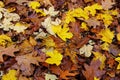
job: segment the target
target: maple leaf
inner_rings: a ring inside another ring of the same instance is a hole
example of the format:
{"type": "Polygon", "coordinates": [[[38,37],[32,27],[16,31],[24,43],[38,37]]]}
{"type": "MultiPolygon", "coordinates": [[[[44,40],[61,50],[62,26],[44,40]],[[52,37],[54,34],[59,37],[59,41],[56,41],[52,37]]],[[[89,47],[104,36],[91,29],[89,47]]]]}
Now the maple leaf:
{"type": "MultiPolygon", "coordinates": [[[[120,69],[120,57],[115,58],[115,62],[116,60],[118,62],[117,69],[120,69]]],[[[119,55],[120,55],[120,54],[119,53],[119,55]]]]}
{"type": "Polygon", "coordinates": [[[28,75],[29,76],[33,73],[34,69],[34,67],[30,64],[34,64],[38,66],[39,64],[39,62],[44,62],[46,57],[45,58],[45,54],[40,55],[42,56],[37,56],[37,54],[38,53],[34,52],[29,54],[18,56],[16,58],[17,63],[20,68],[20,70],[21,70],[23,75],[28,75]]]}
{"type": "Polygon", "coordinates": [[[50,9],[48,10],[44,9],[44,12],[47,14],[45,15],[56,16],[59,12],[60,11],[55,11],[54,6],[52,6],[48,8],[50,9]]]}
{"type": "Polygon", "coordinates": [[[45,80],[56,80],[59,79],[55,76],[57,75],[50,74],[45,73],[45,80]]]}
{"type": "Polygon", "coordinates": [[[84,9],[86,13],[89,13],[93,16],[95,16],[96,12],[96,10],[102,10],[102,6],[97,3],[95,4],[94,4],[90,6],[85,7],[84,9]]]}
{"type": "Polygon", "coordinates": [[[61,25],[57,25],[59,26],[53,26],[52,28],[55,33],[64,41],[66,41],[68,39],[72,38],[73,35],[70,31],[69,33],[69,28],[67,27],[63,27],[63,29],[61,25]]]}
{"type": "Polygon", "coordinates": [[[0,36],[0,45],[2,46],[6,46],[7,44],[11,44],[12,42],[11,38],[8,36],[3,34],[1,35],[0,36]]]}
{"type": "Polygon", "coordinates": [[[32,1],[29,3],[29,7],[31,7],[33,9],[39,8],[41,5],[38,1],[32,1]]]}
{"type": "Polygon", "coordinates": [[[7,48],[3,47],[0,46],[0,62],[1,62],[5,61],[3,59],[3,55],[11,56],[14,57],[15,56],[14,53],[15,52],[20,50],[17,48],[15,48],[15,45],[12,45],[8,47],[7,48]]]}
{"type": "Polygon", "coordinates": [[[117,40],[120,41],[120,33],[119,33],[115,36],[117,36],[117,40]]]}
{"type": "Polygon", "coordinates": [[[51,58],[47,58],[45,61],[46,63],[51,64],[56,64],[57,66],[61,64],[61,61],[63,57],[63,55],[62,55],[56,50],[51,49],[47,51],[46,54],[47,55],[51,58]]]}
{"type": "Polygon", "coordinates": [[[2,78],[2,80],[17,80],[16,73],[17,75],[17,71],[15,70],[9,70],[9,72],[8,73],[3,75],[2,78]]]}
{"type": "Polygon", "coordinates": [[[102,36],[101,40],[106,42],[111,43],[113,38],[114,38],[114,32],[112,30],[111,32],[109,28],[105,28],[107,29],[102,29],[99,34],[100,35],[102,36]]]}
{"type": "Polygon", "coordinates": [[[93,60],[98,60],[99,59],[101,63],[100,67],[101,71],[105,66],[105,62],[106,58],[105,55],[104,55],[99,52],[93,52],[93,53],[95,57],[94,56],[93,60]]]}
{"type": "Polygon", "coordinates": [[[88,25],[84,22],[82,22],[80,28],[85,29],[83,30],[88,31],[90,29],[86,26],[88,25]]]}
{"type": "Polygon", "coordinates": [[[114,3],[115,4],[114,0],[113,1],[111,0],[102,0],[101,4],[102,2],[102,6],[104,10],[108,10],[113,7],[114,3]]]}
{"type": "Polygon", "coordinates": [[[101,45],[99,46],[103,49],[101,50],[105,50],[108,51],[109,49],[109,44],[105,42],[106,43],[104,43],[101,45]]]}
{"type": "Polygon", "coordinates": [[[80,54],[84,54],[86,57],[90,57],[92,53],[91,54],[93,47],[92,45],[84,45],[83,47],[79,49],[80,54]]]}
{"type": "Polygon", "coordinates": [[[94,61],[93,59],[90,64],[91,65],[84,64],[85,70],[86,71],[82,70],[83,75],[85,76],[87,80],[94,80],[94,77],[101,78],[101,76],[106,72],[102,70],[99,70],[99,67],[101,63],[99,60],[94,61]]]}

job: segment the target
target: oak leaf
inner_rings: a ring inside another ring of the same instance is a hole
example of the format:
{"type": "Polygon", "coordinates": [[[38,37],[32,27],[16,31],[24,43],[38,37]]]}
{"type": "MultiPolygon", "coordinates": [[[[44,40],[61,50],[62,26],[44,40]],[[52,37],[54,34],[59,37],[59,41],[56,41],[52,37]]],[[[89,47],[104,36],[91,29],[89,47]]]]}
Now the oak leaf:
{"type": "Polygon", "coordinates": [[[7,48],[3,47],[0,46],[0,62],[1,62],[5,61],[3,59],[3,55],[12,56],[10,57],[15,57],[14,52],[19,51],[19,49],[14,47],[16,46],[14,45],[12,45],[8,47],[7,48]]]}
{"type": "Polygon", "coordinates": [[[45,54],[42,54],[41,56],[37,56],[37,53],[35,52],[31,53],[25,55],[17,56],[16,59],[17,63],[19,67],[22,72],[23,75],[30,76],[32,73],[33,75],[34,68],[32,64],[39,66],[39,62],[44,62],[46,57],[45,58],[45,54]],[[42,56],[42,55],[43,55],[44,56],[42,56]]]}
{"type": "Polygon", "coordinates": [[[114,3],[115,4],[114,0],[102,0],[102,6],[104,10],[108,10],[113,7],[114,3]]]}
{"type": "Polygon", "coordinates": [[[94,61],[93,59],[90,64],[91,65],[84,64],[85,70],[82,70],[83,75],[85,76],[87,80],[94,80],[94,77],[101,78],[102,75],[106,73],[104,72],[106,71],[100,70],[99,69],[101,62],[98,60],[94,61]]]}

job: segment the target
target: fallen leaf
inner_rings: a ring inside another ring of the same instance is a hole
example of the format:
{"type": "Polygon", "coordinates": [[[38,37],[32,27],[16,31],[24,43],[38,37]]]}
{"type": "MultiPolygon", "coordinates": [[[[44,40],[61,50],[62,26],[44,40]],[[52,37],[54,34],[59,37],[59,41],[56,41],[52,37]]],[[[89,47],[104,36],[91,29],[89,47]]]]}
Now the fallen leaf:
{"type": "Polygon", "coordinates": [[[82,70],[83,75],[85,76],[87,80],[94,80],[94,77],[96,77],[100,79],[101,78],[104,73],[105,75],[105,71],[101,70],[99,70],[99,69],[101,62],[98,60],[94,61],[93,59],[91,63],[89,64],[91,65],[84,64],[85,70],[82,70]]]}
{"type": "Polygon", "coordinates": [[[16,56],[16,60],[19,67],[22,72],[23,75],[29,76],[33,74],[34,68],[31,64],[33,64],[39,66],[39,62],[44,62],[46,57],[44,56],[46,55],[42,56],[37,56],[37,53],[35,52],[27,54],[26,55],[16,56]]]}
{"type": "Polygon", "coordinates": [[[4,62],[3,57],[3,55],[12,56],[10,57],[15,57],[14,52],[19,51],[19,49],[14,47],[16,46],[14,45],[12,45],[8,47],[7,48],[3,47],[0,46],[0,62],[4,62]]]}
{"type": "Polygon", "coordinates": [[[2,77],[2,80],[17,80],[16,73],[18,72],[15,70],[8,70],[10,71],[6,74],[5,73],[2,77]]]}
{"type": "Polygon", "coordinates": [[[101,36],[102,36],[101,40],[106,42],[111,43],[113,38],[114,38],[114,32],[112,30],[111,32],[109,28],[105,28],[107,29],[102,29],[99,34],[101,36]]]}
{"type": "Polygon", "coordinates": [[[102,5],[102,6],[104,10],[108,10],[113,7],[114,3],[115,4],[114,0],[103,0],[101,1],[102,5]]]}
{"type": "Polygon", "coordinates": [[[79,49],[80,55],[83,54],[86,56],[84,57],[90,57],[92,53],[93,46],[91,45],[85,45],[79,49]]]}
{"type": "Polygon", "coordinates": [[[93,27],[92,26],[95,28],[98,26],[100,26],[100,21],[98,21],[95,17],[91,17],[93,18],[88,18],[90,19],[86,20],[85,21],[89,27],[93,27]]]}
{"type": "Polygon", "coordinates": [[[105,66],[105,62],[106,58],[105,55],[104,55],[99,52],[93,52],[93,53],[95,57],[94,56],[93,60],[98,60],[99,59],[101,63],[100,66],[100,68],[102,71],[105,66]]]}
{"type": "Polygon", "coordinates": [[[120,50],[117,45],[111,44],[110,43],[109,49],[109,53],[110,53],[115,56],[119,56],[118,55],[120,52],[120,50]]]}
{"type": "Polygon", "coordinates": [[[51,49],[47,51],[46,54],[46,55],[50,57],[51,58],[47,58],[45,61],[46,63],[51,64],[56,64],[57,66],[61,64],[61,61],[63,57],[64,56],[60,54],[62,53],[60,53],[56,50],[51,49]]]}
{"type": "Polygon", "coordinates": [[[58,79],[56,75],[51,74],[47,74],[46,72],[45,76],[45,80],[57,80],[58,79]]]}

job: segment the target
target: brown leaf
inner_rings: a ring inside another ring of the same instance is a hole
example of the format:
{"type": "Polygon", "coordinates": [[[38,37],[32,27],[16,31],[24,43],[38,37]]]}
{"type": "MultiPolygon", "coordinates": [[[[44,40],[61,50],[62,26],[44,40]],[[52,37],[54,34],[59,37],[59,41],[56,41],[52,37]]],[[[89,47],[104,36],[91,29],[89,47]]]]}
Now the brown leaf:
{"type": "Polygon", "coordinates": [[[96,26],[100,26],[100,21],[99,21],[94,17],[92,17],[87,20],[84,21],[88,24],[89,27],[94,26],[92,27],[96,28],[96,26]]]}
{"type": "Polygon", "coordinates": [[[5,61],[3,59],[3,55],[5,55],[13,57],[15,56],[14,53],[15,52],[20,50],[17,48],[15,48],[15,45],[14,45],[7,47],[8,48],[2,47],[0,45],[0,62],[1,62],[5,61]]]}
{"type": "Polygon", "coordinates": [[[70,79],[67,77],[76,77],[74,76],[78,74],[78,72],[71,72],[68,70],[64,70],[66,71],[61,71],[60,78],[63,79],[67,79],[65,80],[70,79]]]}
{"type": "Polygon", "coordinates": [[[109,49],[109,53],[112,53],[112,55],[117,56],[120,52],[120,50],[117,45],[111,44],[110,43],[109,49]]]}
{"type": "Polygon", "coordinates": [[[99,69],[101,62],[98,60],[94,61],[93,59],[91,63],[89,64],[91,65],[84,64],[85,70],[86,71],[82,70],[83,75],[85,76],[87,80],[94,80],[94,77],[101,78],[101,76],[106,72],[102,70],[99,70],[99,69]]]}
{"type": "Polygon", "coordinates": [[[18,56],[17,55],[16,60],[20,68],[20,70],[21,70],[23,75],[29,76],[33,74],[34,68],[31,64],[34,64],[38,66],[39,64],[39,62],[44,62],[46,57],[45,55],[41,57],[42,56],[37,56],[36,52],[34,52],[29,54],[18,56]]]}
{"type": "Polygon", "coordinates": [[[95,0],[84,0],[85,3],[91,2],[95,0]]]}

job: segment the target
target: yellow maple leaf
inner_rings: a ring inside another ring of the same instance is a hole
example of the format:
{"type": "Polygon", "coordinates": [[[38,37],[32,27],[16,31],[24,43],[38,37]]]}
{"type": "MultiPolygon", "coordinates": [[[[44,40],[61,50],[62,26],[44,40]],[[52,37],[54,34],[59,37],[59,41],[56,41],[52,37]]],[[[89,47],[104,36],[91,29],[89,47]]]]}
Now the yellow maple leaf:
{"type": "Polygon", "coordinates": [[[95,57],[94,56],[93,60],[98,60],[98,58],[101,62],[100,69],[103,69],[105,65],[105,61],[106,59],[105,55],[104,55],[99,52],[93,52],[93,53],[95,57]]]}
{"type": "Polygon", "coordinates": [[[17,80],[16,74],[16,70],[8,70],[10,71],[6,74],[2,76],[2,80],[17,80]]]}
{"type": "Polygon", "coordinates": [[[101,49],[104,50],[108,51],[109,49],[109,44],[105,42],[106,43],[104,43],[99,47],[103,48],[101,49]]]}
{"type": "Polygon", "coordinates": [[[58,26],[53,26],[52,28],[54,33],[56,33],[63,41],[67,41],[65,40],[72,38],[73,35],[70,31],[69,33],[69,28],[67,27],[63,27],[63,29],[61,25],[56,25],[58,26]]]}
{"type": "Polygon", "coordinates": [[[33,8],[31,9],[36,9],[41,6],[39,2],[37,1],[32,1],[29,3],[29,7],[33,8]]]}
{"type": "MultiPolygon", "coordinates": [[[[100,20],[103,20],[104,24],[106,28],[112,23],[113,19],[113,18],[110,14],[106,13],[102,14],[101,13],[97,15],[96,18],[100,20]]],[[[114,13],[112,14],[116,14],[118,13],[114,13]]]]}
{"type": "Polygon", "coordinates": [[[42,10],[38,8],[42,5],[37,1],[32,1],[28,4],[30,8],[31,7],[34,11],[35,10],[36,13],[41,13],[41,16],[46,16],[46,15],[43,10],[42,10]]]}
{"type": "Polygon", "coordinates": [[[101,80],[99,78],[95,77],[94,76],[94,80],[101,80]]]}
{"type": "Polygon", "coordinates": [[[86,20],[90,17],[88,15],[83,9],[79,8],[75,8],[77,9],[70,10],[66,13],[66,17],[65,18],[64,23],[69,24],[71,22],[75,22],[75,17],[78,18],[84,18],[86,20]]]}
{"type": "Polygon", "coordinates": [[[11,44],[12,42],[11,38],[8,36],[3,34],[1,35],[0,36],[0,45],[3,46],[8,45],[6,44],[11,44]]]}
{"type": "Polygon", "coordinates": [[[111,43],[113,38],[114,38],[114,32],[112,30],[111,32],[109,28],[105,28],[107,29],[102,29],[99,34],[100,35],[102,36],[101,40],[106,42],[111,43]]]}
{"type": "Polygon", "coordinates": [[[62,53],[60,53],[56,50],[55,50],[51,49],[53,50],[48,50],[46,53],[46,55],[50,57],[51,58],[47,58],[45,62],[49,64],[56,64],[57,66],[60,65],[61,61],[63,57],[64,56],[60,54],[62,53]]]}
{"type": "Polygon", "coordinates": [[[95,16],[96,12],[96,10],[102,10],[102,6],[96,3],[97,4],[94,4],[90,6],[88,6],[84,8],[85,12],[89,13],[93,16],[95,16]]]}
{"type": "Polygon", "coordinates": [[[120,33],[119,33],[115,36],[117,36],[117,40],[120,41],[120,33]]]}
{"type": "MultiPolygon", "coordinates": [[[[117,67],[117,69],[120,69],[120,56],[116,58],[115,57],[115,61],[117,61],[119,63],[117,67]]],[[[119,55],[120,55],[120,54],[119,53],[119,55]]]]}
{"type": "Polygon", "coordinates": [[[81,28],[85,30],[86,31],[88,31],[89,30],[86,23],[84,22],[81,23],[81,28]]]}

